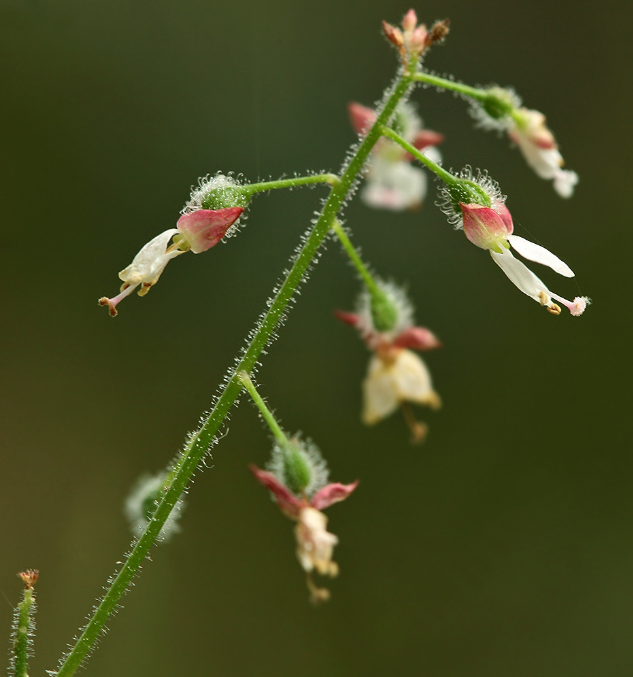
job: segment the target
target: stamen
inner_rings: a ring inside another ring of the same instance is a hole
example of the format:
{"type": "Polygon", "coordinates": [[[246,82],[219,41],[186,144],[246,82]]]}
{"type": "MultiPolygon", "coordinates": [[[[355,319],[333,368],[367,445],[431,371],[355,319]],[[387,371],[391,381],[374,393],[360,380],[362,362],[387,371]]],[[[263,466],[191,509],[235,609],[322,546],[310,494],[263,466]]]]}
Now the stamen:
{"type": "Polygon", "coordinates": [[[408,402],[402,402],[402,410],[407,424],[412,434],[411,444],[420,444],[425,441],[428,434],[428,426],[424,423],[417,421],[414,416],[410,406],[408,402]]]}
{"type": "Polygon", "coordinates": [[[317,605],[330,599],[330,591],[325,588],[319,588],[314,582],[312,578],[311,572],[306,573],[306,583],[308,588],[310,592],[310,596],[311,602],[317,605]]]}
{"type": "Polygon", "coordinates": [[[138,284],[133,285],[127,284],[127,286],[123,284],[124,289],[115,297],[111,299],[107,297],[101,297],[98,302],[100,306],[108,306],[109,310],[110,316],[113,317],[117,316],[118,312],[116,309],[116,307],[121,300],[133,292],[138,285],[138,284]]]}
{"type": "Polygon", "coordinates": [[[550,305],[547,306],[547,311],[551,314],[556,315],[554,316],[560,315],[561,311],[561,308],[557,304],[550,302],[550,305]]]}

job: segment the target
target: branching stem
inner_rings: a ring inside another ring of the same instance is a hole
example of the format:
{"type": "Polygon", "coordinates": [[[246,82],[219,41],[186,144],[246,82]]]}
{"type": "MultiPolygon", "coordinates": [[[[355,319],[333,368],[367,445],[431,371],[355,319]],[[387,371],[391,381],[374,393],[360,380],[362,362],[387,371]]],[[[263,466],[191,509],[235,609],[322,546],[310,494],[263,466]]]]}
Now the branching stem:
{"type": "Polygon", "coordinates": [[[245,372],[240,372],[237,377],[239,381],[243,384],[261,413],[263,418],[270,428],[278,442],[283,445],[287,445],[288,442],[287,437],[277,422],[274,416],[260,395],[249,375],[245,372]]]}
{"type": "MultiPolygon", "coordinates": [[[[179,498],[214,441],[216,434],[243,387],[238,374],[252,372],[284,313],[293,294],[303,279],[319,248],[327,236],[343,203],[375,144],[381,137],[383,126],[389,123],[399,102],[407,93],[413,83],[413,77],[404,73],[396,81],[376,119],[375,123],[355,151],[341,176],[334,184],[317,220],[301,248],[268,310],[254,332],[251,340],[233,374],[224,387],[212,410],[198,431],[192,435],[169,475],[163,498],[144,532],[135,544],[127,559],[108,587],[106,593],[57,673],[58,677],[69,677],[75,673],[88,653],[134,577],[179,498]]],[[[298,179],[287,179],[291,182],[298,179]]]]}

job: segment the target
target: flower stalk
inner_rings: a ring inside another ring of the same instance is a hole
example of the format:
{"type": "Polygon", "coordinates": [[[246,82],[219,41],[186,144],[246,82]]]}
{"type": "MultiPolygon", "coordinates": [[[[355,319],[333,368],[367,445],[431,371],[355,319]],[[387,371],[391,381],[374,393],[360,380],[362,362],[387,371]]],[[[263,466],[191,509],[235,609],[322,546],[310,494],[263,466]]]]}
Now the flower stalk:
{"type": "Polygon", "coordinates": [[[232,375],[228,380],[210,413],[198,431],[191,435],[185,448],[176,461],[168,477],[164,496],[144,532],[136,542],[130,554],[108,587],[104,596],[69,653],[64,657],[56,677],[69,677],[75,673],[90,651],[161,531],[162,527],[200,463],[214,442],[217,432],[243,387],[238,375],[242,372],[250,373],[258,362],[297,288],[302,281],[318,250],[330,231],[334,220],[373,148],[380,138],[383,125],[388,124],[400,100],[405,97],[413,82],[411,75],[403,73],[394,83],[374,124],[351,157],[338,181],[333,186],[318,218],[296,257],[280,288],[255,331],[250,342],[232,375]]]}

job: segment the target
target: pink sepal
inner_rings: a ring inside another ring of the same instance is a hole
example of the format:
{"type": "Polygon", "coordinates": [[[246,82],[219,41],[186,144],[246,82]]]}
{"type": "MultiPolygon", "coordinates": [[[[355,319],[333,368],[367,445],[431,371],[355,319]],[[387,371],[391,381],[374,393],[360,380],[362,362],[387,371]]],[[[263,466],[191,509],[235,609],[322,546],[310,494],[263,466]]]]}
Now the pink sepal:
{"type": "Polygon", "coordinates": [[[463,217],[463,229],[466,236],[472,243],[481,248],[488,249],[492,248],[497,245],[499,241],[507,237],[510,233],[507,225],[499,214],[493,209],[475,203],[471,204],[459,203],[463,217]]]}
{"type": "Polygon", "coordinates": [[[503,222],[507,229],[507,234],[509,235],[513,233],[513,220],[511,215],[505,203],[501,202],[495,202],[492,206],[492,208],[501,218],[503,222]]]}
{"type": "Polygon", "coordinates": [[[419,131],[412,143],[413,146],[419,150],[421,150],[429,146],[434,146],[438,145],[444,141],[445,135],[429,130],[422,129],[424,130],[419,131]]]}
{"type": "Polygon", "coordinates": [[[409,327],[400,334],[394,341],[392,345],[399,348],[407,348],[417,350],[428,350],[438,348],[442,345],[435,335],[428,329],[421,327],[409,327]]]}
{"type": "Polygon", "coordinates": [[[360,317],[356,314],[338,310],[335,310],[334,313],[336,318],[345,323],[355,328],[359,325],[360,321],[360,317]]]}
{"type": "Polygon", "coordinates": [[[346,485],[339,483],[332,483],[327,485],[314,494],[310,502],[312,507],[318,510],[322,510],[337,502],[343,501],[355,490],[359,483],[358,479],[356,482],[346,485]]]}
{"type": "Polygon", "coordinates": [[[244,211],[243,207],[231,207],[217,210],[200,209],[182,216],[177,223],[177,227],[194,253],[200,253],[213,247],[220,241],[230,227],[234,224],[244,211]]]}
{"type": "Polygon", "coordinates": [[[351,123],[355,131],[359,134],[367,134],[370,129],[377,119],[376,113],[371,109],[354,102],[351,102],[348,106],[348,111],[351,123]]]}
{"type": "Polygon", "coordinates": [[[297,518],[301,509],[307,506],[306,502],[301,500],[291,493],[289,489],[278,480],[276,476],[269,472],[261,470],[252,463],[249,468],[257,480],[264,486],[271,491],[277,503],[282,511],[291,517],[297,518]]]}
{"type": "Polygon", "coordinates": [[[416,12],[411,8],[404,17],[402,21],[402,26],[404,30],[408,32],[412,32],[417,26],[417,21],[418,23],[416,12]]]}

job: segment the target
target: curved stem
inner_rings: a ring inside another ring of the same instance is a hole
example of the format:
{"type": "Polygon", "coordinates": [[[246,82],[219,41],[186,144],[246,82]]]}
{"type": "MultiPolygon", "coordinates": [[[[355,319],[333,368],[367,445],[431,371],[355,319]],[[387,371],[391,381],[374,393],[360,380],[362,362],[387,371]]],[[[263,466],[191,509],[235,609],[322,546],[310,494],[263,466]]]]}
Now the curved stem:
{"type": "Polygon", "coordinates": [[[336,234],[352,262],[369,291],[375,294],[381,293],[374,279],[357,252],[339,221],[335,219],[332,225],[332,229],[336,234]]]}
{"type": "Polygon", "coordinates": [[[420,151],[390,128],[382,125],[381,133],[385,136],[396,142],[422,163],[439,176],[444,182],[451,184],[458,184],[459,180],[440,166],[425,156],[420,151]]]}
{"type": "Polygon", "coordinates": [[[157,538],[164,523],[202,460],[215,440],[216,433],[239,395],[243,386],[237,375],[242,371],[248,374],[253,370],[285,311],[290,300],[312,262],[317,251],[327,236],[334,220],[373,147],[380,138],[382,126],[389,122],[399,101],[405,96],[413,82],[411,75],[404,74],[397,79],[375,123],[355,151],[339,180],[333,187],[317,220],[300,250],[268,310],[257,325],[250,342],[240,361],[218,398],[212,410],[198,431],[192,435],[171,471],[163,498],[144,532],[138,540],[70,652],[61,665],[56,677],[69,677],[75,673],[90,650],[157,538]]]}
{"type": "Polygon", "coordinates": [[[254,402],[260,411],[265,421],[280,444],[285,445],[288,443],[287,437],[277,422],[272,413],[257,390],[250,376],[245,372],[238,373],[238,379],[244,386],[251,396],[254,402]]]}
{"type": "Polygon", "coordinates": [[[340,179],[336,174],[326,173],[303,177],[297,177],[266,182],[262,182],[253,184],[248,184],[241,187],[248,196],[258,192],[263,192],[275,189],[288,188],[305,185],[320,183],[326,183],[333,186],[337,184],[340,179]]]}
{"type": "Polygon", "coordinates": [[[445,89],[457,92],[483,102],[488,99],[490,95],[487,90],[468,86],[457,82],[426,73],[418,72],[412,76],[415,81],[421,82],[445,89]]]}

